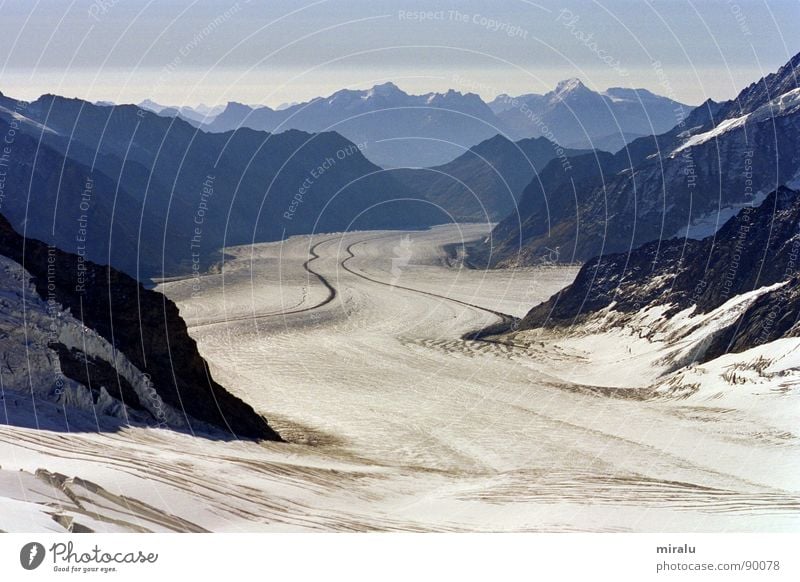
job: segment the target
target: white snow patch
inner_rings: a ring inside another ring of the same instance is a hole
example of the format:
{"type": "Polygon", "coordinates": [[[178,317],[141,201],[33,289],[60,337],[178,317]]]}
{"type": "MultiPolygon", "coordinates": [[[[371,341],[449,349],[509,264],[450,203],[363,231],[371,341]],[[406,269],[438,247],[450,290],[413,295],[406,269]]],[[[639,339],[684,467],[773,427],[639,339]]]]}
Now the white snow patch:
{"type": "Polygon", "coordinates": [[[680,146],[669,155],[673,156],[686,149],[705,143],[722,135],[734,129],[744,126],[751,114],[747,114],[742,116],[725,120],[721,122],[712,130],[692,136],[680,146]]]}
{"type": "Polygon", "coordinates": [[[687,226],[683,227],[674,233],[671,238],[685,238],[701,240],[716,233],[726,222],[738,214],[743,208],[747,207],[758,206],[766,199],[767,194],[762,191],[758,191],[754,195],[752,200],[745,203],[729,205],[708,213],[700,217],[687,226]]]}
{"type": "Polygon", "coordinates": [[[21,114],[17,111],[12,110],[0,105],[0,111],[8,115],[16,121],[22,123],[29,125],[39,130],[44,133],[55,135],[59,134],[56,131],[47,126],[40,123],[21,114]]]}
{"type": "MultiPolygon", "coordinates": [[[[710,404],[671,399],[614,398],[591,390],[612,374],[629,388],[650,389],[649,371],[641,362],[663,358],[669,324],[652,341],[647,333],[664,319],[654,309],[643,314],[639,329],[596,331],[571,339],[541,335],[485,341],[463,340],[462,334],[499,320],[489,309],[518,314],[570,282],[575,270],[543,269],[486,272],[448,267],[441,246],[486,237],[485,225],[454,225],[421,232],[376,232],[300,237],[247,249],[225,267],[225,278],[207,276],[201,295],[191,293],[191,282],[173,281],[161,287],[195,318],[191,331],[217,379],[267,417],[296,444],[212,441],[164,430],[122,427],[117,433],[72,433],[0,425],[0,466],[33,474],[38,467],[91,480],[110,495],[102,500],[80,489],[110,521],[93,523],[97,531],[190,530],[190,525],[215,531],[508,530],[571,531],[798,531],[800,524],[794,505],[798,491],[798,442],[786,437],[777,445],[767,438],[745,438],[763,432],[770,408],[786,406],[787,400],[759,396],[764,415],[751,418],[743,407],[731,423],[710,404]],[[413,256],[391,286],[393,251],[406,235],[413,241],[413,256]],[[326,296],[323,285],[303,268],[312,243],[320,257],[309,264],[337,288],[336,299],[315,308],[326,296]],[[263,316],[209,324],[227,312],[263,316]],[[564,376],[582,371],[587,382],[572,382],[564,376]],[[142,512],[132,500],[156,509],[142,512]]],[[[0,496],[19,499],[14,486],[0,484],[0,496]]],[[[46,523],[15,523],[15,528],[40,530],[46,523]]],[[[609,326],[620,314],[606,313],[609,326]]],[[[26,481],[25,492],[39,487],[26,481]]]]}
{"type": "Polygon", "coordinates": [[[669,155],[672,157],[686,149],[705,143],[722,135],[738,128],[743,127],[746,123],[759,122],[775,117],[793,113],[800,108],[800,87],[779,96],[752,112],[739,117],[723,120],[712,130],[692,136],[669,155]]]}

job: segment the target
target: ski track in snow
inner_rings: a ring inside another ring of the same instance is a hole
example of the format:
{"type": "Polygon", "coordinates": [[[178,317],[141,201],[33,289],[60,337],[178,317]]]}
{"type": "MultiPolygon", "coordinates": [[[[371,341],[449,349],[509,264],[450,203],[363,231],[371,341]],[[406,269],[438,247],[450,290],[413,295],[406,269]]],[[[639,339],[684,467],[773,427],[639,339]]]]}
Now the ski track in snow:
{"type": "Polygon", "coordinates": [[[573,279],[575,268],[548,268],[482,272],[449,266],[442,246],[486,236],[485,225],[457,225],[416,232],[358,232],[320,235],[232,249],[221,273],[161,284],[160,289],[176,301],[216,379],[263,413],[290,444],[257,443],[194,437],[166,430],[118,426],[98,434],[88,420],[86,433],[59,429],[57,408],[38,410],[45,429],[26,428],[24,400],[6,396],[3,404],[12,424],[0,426],[0,531],[63,531],[70,526],[98,531],[431,531],[798,531],[800,510],[797,434],[771,439],[743,438],[747,435],[775,432],[763,410],[796,408],[796,400],[780,394],[764,394],[757,417],[717,407],[714,403],[639,396],[652,380],[634,366],[625,341],[653,361],[643,340],[620,338],[587,349],[578,341],[557,342],[545,334],[495,341],[462,339],[466,334],[505,318],[519,317],[573,279]],[[612,379],[629,367],[631,376],[625,387],[615,393],[612,379]],[[587,384],[598,356],[605,381],[587,384]]]}

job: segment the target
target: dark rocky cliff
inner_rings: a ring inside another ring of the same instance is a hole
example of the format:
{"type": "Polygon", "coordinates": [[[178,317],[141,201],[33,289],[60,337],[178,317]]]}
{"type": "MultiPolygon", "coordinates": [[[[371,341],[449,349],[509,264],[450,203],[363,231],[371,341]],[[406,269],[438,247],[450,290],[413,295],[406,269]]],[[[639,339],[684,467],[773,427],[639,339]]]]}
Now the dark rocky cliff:
{"type": "Polygon", "coordinates": [[[527,187],[520,200],[520,216],[510,216],[498,224],[493,234],[493,265],[505,266],[538,264],[558,246],[560,261],[583,261],[602,254],[626,252],[654,240],[682,237],[701,240],[741,207],[759,203],[764,195],[797,178],[800,167],[800,104],[798,72],[800,54],[775,73],[744,89],[736,99],[722,104],[707,102],[695,109],[683,123],[665,134],[641,138],[613,156],[601,155],[572,158],[572,168],[564,169],[553,162],[527,187]]]}
{"type": "Polygon", "coordinates": [[[585,264],[571,285],[530,311],[521,322],[521,329],[569,326],[586,320],[608,307],[617,313],[633,315],[645,308],[660,305],[669,306],[666,318],[693,305],[698,313],[708,313],[735,297],[768,286],[781,285],[763,293],[727,327],[715,336],[704,357],[711,358],[732,351],[737,352],[784,337],[800,334],[800,212],[800,192],[781,187],[768,196],[760,206],[744,209],[724,225],[715,235],[700,241],[677,239],[649,243],[629,253],[604,255],[585,264]]]}
{"type": "MultiPolygon", "coordinates": [[[[62,252],[39,241],[25,238],[14,231],[6,219],[0,215],[0,253],[23,266],[31,274],[38,296],[56,301],[87,327],[103,337],[142,372],[150,376],[154,388],[161,400],[184,416],[185,424],[190,430],[203,430],[203,425],[211,425],[233,436],[252,439],[280,440],[279,436],[253,408],[227,391],[214,381],[174,303],[160,293],[146,289],[131,277],[112,268],[85,261],[77,255],[62,252]]],[[[141,409],[139,398],[131,386],[110,364],[59,344],[52,344],[52,349],[58,354],[63,374],[95,391],[102,385],[110,394],[135,411],[141,409]]]]}

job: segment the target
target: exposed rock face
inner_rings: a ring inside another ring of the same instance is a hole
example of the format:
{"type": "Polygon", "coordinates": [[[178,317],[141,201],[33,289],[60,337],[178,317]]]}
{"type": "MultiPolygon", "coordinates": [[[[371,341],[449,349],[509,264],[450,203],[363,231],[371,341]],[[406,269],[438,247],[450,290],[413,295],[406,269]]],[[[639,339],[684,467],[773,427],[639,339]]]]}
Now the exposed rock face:
{"type": "Polygon", "coordinates": [[[800,337],[800,277],[795,276],[777,289],[759,296],[735,322],[716,336],[706,352],[706,358],[711,359],[729,352],[741,352],[753,347],[784,337],[800,337]]]}
{"type": "Polygon", "coordinates": [[[526,189],[520,202],[520,217],[510,217],[499,224],[493,235],[494,248],[493,265],[536,264],[558,246],[560,261],[585,261],[600,254],[625,252],[654,240],[682,237],[700,239],[711,234],[743,207],[760,203],[766,194],[797,179],[800,168],[800,95],[799,54],[778,72],[745,89],[736,100],[720,104],[708,102],[695,109],[684,122],[666,134],[637,140],[614,156],[590,155],[572,159],[570,170],[552,162],[526,189]]]}
{"type": "Polygon", "coordinates": [[[665,132],[675,126],[692,108],[668,98],[656,95],[644,89],[611,88],[601,93],[593,91],[587,87],[578,79],[569,79],[560,82],[554,90],[543,95],[531,94],[514,97],[502,94],[489,104],[496,115],[518,135],[526,137],[542,136],[549,137],[565,147],[596,149],[616,152],[638,137],[665,132]]]}
{"type": "Polygon", "coordinates": [[[340,90],[329,96],[275,110],[268,107],[253,108],[237,103],[231,103],[210,123],[202,127],[213,132],[224,132],[244,127],[277,133],[291,129],[313,132],[334,131],[357,143],[367,143],[366,156],[373,162],[385,168],[412,167],[428,167],[443,164],[462,154],[466,149],[498,134],[508,134],[507,130],[477,94],[452,91],[419,95],[409,95],[390,82],[365,90],[340,90]]]}
{"type": "MultiPolygon", "coordinates": [[[[112,268],[95,264],[20,235],[0,215],[0,255],[13,262],[5,268],[19,268],[20,274],[12,274],[20,289],[5,289],[4,312],[22,311],[13,306],[29,305],[30,318],[39,317],[38,329],[52,328],[52,333],[39,338],[42,361],[30,365],[30,381],[35,393],[59,397],[51,389],[53,370],[58,368],[73,388],[81,386],[90,391],[93,405],[104,413],[126,418],[129,413],[142,422],[202,431],[209,425],[237,437],[274,440],[281,439],[253,409],[214,381],[174,303],[159,293],[146,289],[130,277],[112,268]]],[[[4,346],[7,358],[14,358],[15,345],[4,346]]],[[[61,397],[60,402],[67,405],[77,404],[61,397]]],[[[23,317],[20,323],[26,327],[30,321],[23,317]]],[[[71,398],[81,398],[73,391],[71,398]]]]}
{"type": "Polygon", "coordinates": [[[332,131],[313,135],[295,130],[276,135],[245,128],[222,134],[204,133],[178,118],[166,118],[130,105],[111,107],[50,95],[25,105],[0,95],[0,135],[16,132],[11,152],[4,161],[4,197],[0,211],[20,233],[55,245],[68,252],[79,252],[76,239],[80,234],[88,258],[99,264],[107,263],[141,280],[205,270],[220,259],[222,247],[279,240],[292,235],[360,229],[423,228],[444,220],[430,205],[408,198],[407,189],[364,157],[363,148],[332,131]]]}
{"type": "Polygon", "coordinates": [[[611,88],[603,93],[593,92],[575,78],[560,82],[555,90],[544,95],[530,94],[513,97],[503,94],[487,105],[476,94],[453,91],[420,95],[409,95],[390,82],[366,90],[341,90],[329,96],[275,110],[268,107],[252,107],[230,102],[222,113],[202,127],[214,132],[246,127],[273,132],[292,128],[314,132],[334,130],[356,142],[370,142],[366,157],[386,168],[437,166],[454,159],[466,149],[499,134],[514,140],[544,137],[565,147],[618,150],[637,137],[666,131],[689,111],[689,107],[642,89],[611,88]]]}
{"type": "Polygon", "coordinates": [[[629,253],[604,255],[585,264],[573,284],[529,312],[519,325],[522,329],[567,326],[594,318],[600,311],[607,310],[623,315],[616,323],[624,323],[626,316],[633,316],[648,308],[667,305],[666,318],[692,307],[695,313],[708,313],[733,299],[761,289],[753,302],[716,335],[703,356],[707,359],[732,351],[737,352],[784,337],[800,335],[800,285],[800,192],[781,187],[768,196],[760,206],[746,208],[726,223],[715,235],[699,241],[675,239],[649,243],[629,253]]]}
{"type": "Polygon", "coordinates": [[[529,138],[514,142],[505,137],[497,135],[473,147],[454,160],[441,166],[423,169],[395,169],[391,173],[413,193],[443,209],[452,220],[467,222],[496,221],[516,213],[518,201],[524,189],[538,173],[552,160],[558,158],[561,163],[569,163],[569,157],[587,153],[583,150],[564,148],[545,138],[529,138]]]}

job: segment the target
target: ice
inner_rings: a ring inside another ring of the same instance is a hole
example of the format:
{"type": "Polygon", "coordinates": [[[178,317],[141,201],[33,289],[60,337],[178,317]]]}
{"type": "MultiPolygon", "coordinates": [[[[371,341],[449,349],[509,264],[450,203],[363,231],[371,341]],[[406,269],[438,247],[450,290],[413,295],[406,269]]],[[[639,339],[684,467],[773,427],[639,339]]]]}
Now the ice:
{"type": "MultiPolygon", "coordinates": [[[[176,300],[215,378],[266,416],[290,443],[258,443],[191,436],[168,430],[120,426],[93,433],[31,428],[19,418],[26,411],[11,406],[11,424],[0,427],[0,465],[6,470],[65,475],[63,485],[90,507],[104,507],[91,519],[64,501],[56,512],[35,498],[28,502],[96,531],[361,531],[365,530],[444,531],[797,531],[798,478],[787,468],[798,465],[797,430],[781,430],[797,399],[789,393],[743,396],[729,416],[699,391],[681,400],[661,385],[675,373],[664,371],[668,330],[652,341],[630,328],[587,328],[574,335],[536,331],[481,340],[464,339],[465,335],[508,316],[520,316],[575,278],[575,267],[480,271],[456,267],[444,246],[486,237],[488,226],[455,225],[418,232],[355,232],[292,238],[281,242],[225,250],[232,256],[217,274],[160,284],[159,289],[176,300]]],[[[0,529],[44,530],[44,521],[2,523],[0,529]]],[[[44,407],[38,417],[55,427],[58,410],[44,407]]],[[[640,327],[660,321],[659,312],[643,313],[640,327]]],[[[0,496],[19,500],[1,485],[0,496]]],[[[691,312],[680,320],[691,326],[691,312]]]]}
{"type": "Polygon", "coordinates": [[[753,199],[743,203],[721,207],[696,219],[690,224],[681,228],[668,238],[689,238],[697,240],[701,240],[716,233],[724,224],[739,213],[743,208],[760,206],[767,196],[763,191],[759,191],[754,194],[753,199]]]}
{"type": "Polygon", "coordinates": [[[777,116],[787,115],[796,111],[800,108],[800,87],[777,97],[750,113],[737,117],[726,119],[717,124],[714,129],[692,136],[670,154],[671,158],[684,150],[705,143],[733,130],[743,127],[746,123],[755,123],[770,119],[777,116]]]}

